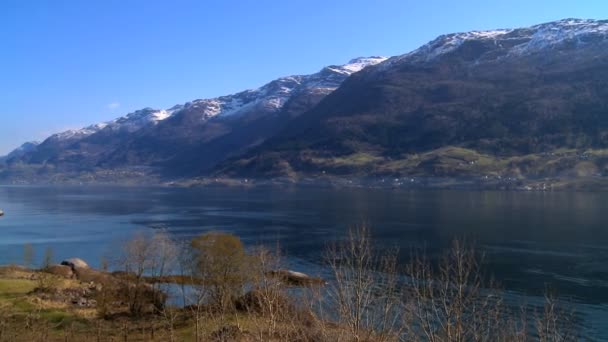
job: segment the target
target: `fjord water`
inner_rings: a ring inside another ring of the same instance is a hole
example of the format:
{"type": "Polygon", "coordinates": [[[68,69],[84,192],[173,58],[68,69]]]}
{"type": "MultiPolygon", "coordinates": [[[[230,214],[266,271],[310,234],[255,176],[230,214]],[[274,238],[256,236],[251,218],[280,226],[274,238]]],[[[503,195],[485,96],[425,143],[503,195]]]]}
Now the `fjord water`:
{"type": "Polygon", "coordinates": [[[379,248],[400,247],[404,262],[412,248],[424,247],[432,256],[449,247],[451,239],[458,237],[473,240],[485,256],[485,266],[510,294],[526,301],[537,301],[548,288],[568,298],[580,313],[580,324],[598,338],[608,337],[608,193],[528,192],[425,191],[350,189],[276,188],[204,188],[190,189],[168,188],[38,187],[0,187],[0,207],[6,214],[0,221],[0,264],[23,262],[23,244],[32,243],[39,263],[46,248],[51,246],[56,260],[68,257],[81,257],[93,265],[98,265],[102,256],[110,258],[116,255],[120,242],[139,229],[165,229],[179,239],[188,239],[205,231],[218,230],[236,233],[249,247],[257,244],[280,245],[293,268],[313,273],[322,272],[320,266],[324,247],[332,241],[343,238],[349,226],[365,222],[370,225],[373,237],[379,248]]]}

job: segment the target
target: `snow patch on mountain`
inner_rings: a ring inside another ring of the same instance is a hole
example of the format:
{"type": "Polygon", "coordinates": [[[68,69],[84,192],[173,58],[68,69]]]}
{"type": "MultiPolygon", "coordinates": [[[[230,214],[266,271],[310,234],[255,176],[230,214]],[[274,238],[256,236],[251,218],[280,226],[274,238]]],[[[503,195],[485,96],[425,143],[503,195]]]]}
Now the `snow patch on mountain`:
{"type": "Polygon", "coordinates": [[[571,42],[577,45],[586,44],[589,38],[598,37],[608,41],[608,21],[587,20],[573,19],[566,19],[560,21],[533,26],[528,32],[530,40],[513,48],[510,53],[518,55],[524,54],[528,54],[556,46],[565,42],[571,42]]]}
{"type": "Polygon", "coordinates": [[[380,63],[388,59],[384,57],[364,57],[355,59],[344,65],[327,67],[315,74],[309,75],[294,75],[277,79],[259,88],[244,91],[236,94],[209,99],[196,100],[185,105],[186,109],[190,108],[199,110],[201,120],[206,120],[215,116],[235,116],[257,107],[272,112],[278,112],[296,92],[308,90],[319,90],[326,95],[334,90],[349,76],[368,66],[380,63]]]}
{"type": "Polygon", "coordinates": [[[181,106],[176,106],[167,110],[159,110],[150,108],[146,108],[136,111],[125,116],[107,123],[106,126],[113,131],[125,131],[131,133],[149,125],[159,124],[159,122],[167,119],[182,108],[181,106]]]}
{"type": "Polygon", "coordinates": [[[278,112],[296,91],[311,90],[319,91],[324,94],[328,94],[334,90],[350,75],[368,66],[380,63],[388,59],[384,57],[363,57],[354,59],[344,65],[327,67],[318,73],[310,75],[297,75],[280,78],[256,89],[247,90],[236,94],[209,99],[200,99],[164,110],[145,108],[111,121],[97,124],[74,130],[70,130],[53,135],[49,139],[58,141],[79,140],[104,130],[132,133],[150,125],[155,125],[185,110],[195,111],[203,121],[216,116],[233,116],[257,108],[272,112],[278,112]]]}
{"type": "Polygon", "coordinates": [[[509,49],[505,55],[523,55],[535,53],[565,43],[573,42],[577,44],[585,44],[589,37],[598,37],[608,41],[608,20],[563,19],[559,21],[547,23],[521,29],[503,29],[483,31],[475,31],[443,35],[413,51],[409,53],[389,59],[381,69],[385,70],[396,63],[405,62],[427,62],[432,61],[457,49],[465,43],[472,40],[491,41],[498,46],[503,46],[502,42],[511,41],[516,42],[509,49]]]}
{"type": "Polygon", "coordinates": [[[130,133],[137,131],[142,128],[152,124],[157,124],[161,121],[165,120],[170,117],[176,112],[182,109],[184,106],[175,106],[167,110],[159,110],[150,108],[146,108],[127,114],[127,115],[111,121],[96,124],[79,129],[65,131],[51,136],[49,139],[61,141],[82,139],[99,132],[105,129],[109,129],[113,131],[122,131],[130,133]]]}
{"type": "Polygon", "coordinates": [[[350,76],[352,74],[358,72],[362,70],[366,67],[372,65],[378,64],[386,60],[386,57],[363,57],[357,58],[352,60],[347,64],[339,66],[328,67],[328,69],[341,74],[350,76]]]}
{"type": "Polygon", "coordinates": [[[62,141],[80,139],[84,138],[100,131],[108,125],[107,123],[99,123],[89,126],[85,127],[81,129],[72,130],[68,130],[63,132],[52,135],[49,139],[52,140],[62,141]]]}

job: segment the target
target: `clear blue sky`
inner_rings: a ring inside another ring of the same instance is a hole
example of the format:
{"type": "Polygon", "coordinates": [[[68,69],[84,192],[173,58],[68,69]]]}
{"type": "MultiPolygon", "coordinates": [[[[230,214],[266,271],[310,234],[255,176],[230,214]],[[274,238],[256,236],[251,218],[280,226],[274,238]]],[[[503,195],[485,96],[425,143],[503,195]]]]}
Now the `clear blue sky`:
{"type": "Polygon", "coordinates": [[[1,0],[0,9],[0,155],[28,140],[41,139],[55,132],[108,120],[143,107],[166,108],[195,99],[213,97],[259,86],[279,76],[313,72],[326,65],[344,63],[353,57],[377,55],[391,56],[405,53],[444,33],[525,26],[570,17],[608,19],[608,2],[604,0],[525,0],[494,1],[488,0],[348,0],[246,0],[166,1],[144,0],[1,0]]]}

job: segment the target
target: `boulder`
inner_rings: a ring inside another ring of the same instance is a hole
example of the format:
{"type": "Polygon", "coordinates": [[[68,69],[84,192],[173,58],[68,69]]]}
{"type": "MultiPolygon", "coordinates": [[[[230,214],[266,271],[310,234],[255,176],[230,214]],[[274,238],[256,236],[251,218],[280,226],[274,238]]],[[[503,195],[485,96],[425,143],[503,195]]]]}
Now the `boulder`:
{"type": "Polygon", "coordinates": [[[277,270],[269,272],[271,276],[275,277],[283,282],[288,285],[297,286],[320,285],[324,285],[325,281],[320,278],[312,277],[306,274],[289,270],[277,270]]]}
{"type": "Polygon", "coordinates": [[[72,269],[83,268],[89,268],[89,266],[86,262],[79,258],[71,258],[62,261],[61,264],[62,265],[68,266],[72,268],[72,269]]]}
{"type": "Polygon", "coordinates": [[[71,278],[74,276],[74,272],[72,268],[72,267],[65,265],[52,265],[47,268],[46,269],[45,271],[51,274],[59,276],[66,278],[71,278]]]}
{"type": "Polygon", "coordinates": [[[95,290],[90,288],[85,288],[45,289],[38,288],[33,291],[40,299],[74,305],[78,307],[95,307],[96,301],[94,298],[96,294],[95,290]]]}

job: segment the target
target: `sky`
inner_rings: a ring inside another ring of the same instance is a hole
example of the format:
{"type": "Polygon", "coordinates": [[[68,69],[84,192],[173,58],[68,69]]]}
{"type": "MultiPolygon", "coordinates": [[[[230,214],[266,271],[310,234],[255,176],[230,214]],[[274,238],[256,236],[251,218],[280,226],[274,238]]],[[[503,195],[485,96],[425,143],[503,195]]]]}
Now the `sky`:
{"type": "Polygon", "coordinates": [[[167,1],[145,0],[1,0],[0,5],[0,156],[27,141],[43,139],[54,133],[112,119],[144,107],[167,108],[196,99],[209,98],[258,87],[280,76],[313,73],[327,65],[343,64],[358,56],[391,56],[407,53],[441,34],[486,29],[522,27],[565,18],[608,19],[608,0],[516,0],[502,1],[480,0],[241,0],[177,0],[167,1]]]}

